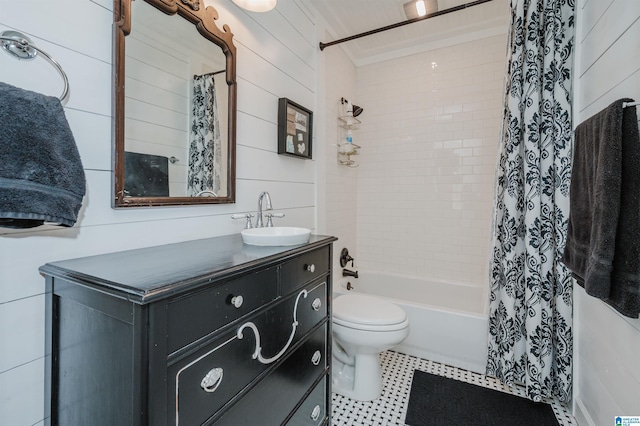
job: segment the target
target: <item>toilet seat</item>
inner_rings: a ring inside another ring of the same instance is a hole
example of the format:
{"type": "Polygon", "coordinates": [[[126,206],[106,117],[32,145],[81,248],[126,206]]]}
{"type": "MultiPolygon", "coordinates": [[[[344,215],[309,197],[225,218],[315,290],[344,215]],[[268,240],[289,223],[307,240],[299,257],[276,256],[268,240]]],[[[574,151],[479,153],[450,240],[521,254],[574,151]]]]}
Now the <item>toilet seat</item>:
{"type": "Polygon", "coordinates": [[[336,325],[361,331],[382,332],[396,331],[401,330],[409,326],[409,320],[407,319],[401,323],[388,325],[367,325],[355,323],[352,323],[334,318],[333,318],[332,322],[335,327],[336,325]]]}
{"type": "Polygon", "coordinates": [[[405,312],[398,306],[381,298],[362,294],[352,293],[340,296],[334,299],[332,313],[333,323],[339,325],[355,329],[369,331],[390,331],[403,329],[408,326],[408,320],[405,312]]]}

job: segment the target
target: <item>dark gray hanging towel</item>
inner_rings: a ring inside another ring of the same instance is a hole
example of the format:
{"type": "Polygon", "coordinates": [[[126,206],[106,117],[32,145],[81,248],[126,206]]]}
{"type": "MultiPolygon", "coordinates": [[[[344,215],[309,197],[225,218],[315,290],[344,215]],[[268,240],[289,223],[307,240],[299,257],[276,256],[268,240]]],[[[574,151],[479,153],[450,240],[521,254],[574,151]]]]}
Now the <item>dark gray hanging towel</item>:
{"type": "Polygon", "coordinates": [[[622,108],[623,102],[633,102],[633,99],[620,99],[579,125],[575,132],[575,144],[570,193],[570,210],[567,239],[562,261],[571,269],[578,284],[585,288],[586,293],[605,301],[625,316],[637,318],[640,314],[640,141],[636,111],[635,107],[622,108]]]}
{"type": "Polygon", "coordinates": [[[0,82],[0,226],[11,228],[29,228],[41,225],[45,222],[51,222],[70,227],[75,224],[85,191],[85,177],[77,147],[59,99],[22,89],[0,82]]]}

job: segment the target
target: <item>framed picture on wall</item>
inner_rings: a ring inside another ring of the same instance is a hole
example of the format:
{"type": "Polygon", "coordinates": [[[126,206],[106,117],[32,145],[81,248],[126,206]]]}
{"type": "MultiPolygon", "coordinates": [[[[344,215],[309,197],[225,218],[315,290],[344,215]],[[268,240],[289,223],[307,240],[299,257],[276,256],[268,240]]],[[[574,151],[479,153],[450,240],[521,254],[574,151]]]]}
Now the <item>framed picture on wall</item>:
{"type": "Polygon", "coordinates": [[[278,154],[287,155],[305,159],[312,159],[312,121],[313,113],[306,108],[286,98],[280,98],[278,112],[278,154]]]}

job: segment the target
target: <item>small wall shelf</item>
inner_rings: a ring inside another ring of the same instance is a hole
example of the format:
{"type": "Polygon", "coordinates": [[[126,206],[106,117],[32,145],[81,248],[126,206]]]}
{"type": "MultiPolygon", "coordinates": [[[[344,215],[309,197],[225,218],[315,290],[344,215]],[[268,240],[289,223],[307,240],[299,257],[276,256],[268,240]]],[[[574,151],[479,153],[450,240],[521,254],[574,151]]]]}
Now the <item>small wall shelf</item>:
{"type": "Polygon", "coordinates": [[[340,124],[340,126],[346,129],[355,129],[362,123],[357,118],[350,116],[340,116],[338,117],[340,124]]]}
{"type": "Polygon", "coordinates": [[[357,129],[361,123],[357,118],[347,114],[345,102],[348,102],[342,97],[339,102],[339,108],[340,114],[338,117],[338,125],[339,129],[338,134],[339,139],[337,153],[339,165],[340,164],[350,167],[357,167],[358,164],[352,157],[359,154],[361,147],[358,145],[347,141],[347,137],[352,131],[357,129]]]}

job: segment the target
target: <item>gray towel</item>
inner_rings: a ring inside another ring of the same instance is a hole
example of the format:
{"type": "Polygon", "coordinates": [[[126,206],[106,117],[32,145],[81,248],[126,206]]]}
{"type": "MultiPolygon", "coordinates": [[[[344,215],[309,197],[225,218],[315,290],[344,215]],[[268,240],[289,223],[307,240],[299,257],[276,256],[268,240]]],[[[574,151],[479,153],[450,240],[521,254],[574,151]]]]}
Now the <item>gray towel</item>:
{"type": "Polygon", "coordinates": [[[575,145],[570,193],[570,210],[567,240],[564,252],[563,261],[572,271],[579,285],[583,286],[587,294],[604,300],[625,316],[636,318],[640,312],[640,210],[640,140],[635,107],[622,108],[623,102],[632,102],[632,99],[620,99],[579,125],[575,132],[575,145]]]}
{"type": "Polygon", "coordinates": [[[41,225],[45,222],[53,222],[68,227],[75,225],[85,191],[85,176],[78,151],[59,99],[15,87],[4,83],[0,83],[0,226],[12,228],[29,228],[41,225]]]}

